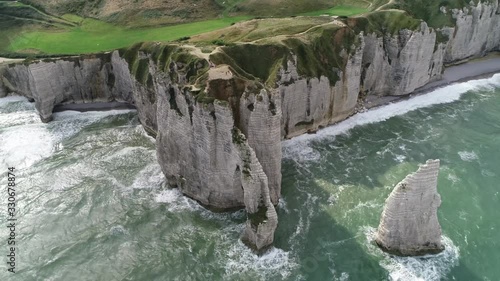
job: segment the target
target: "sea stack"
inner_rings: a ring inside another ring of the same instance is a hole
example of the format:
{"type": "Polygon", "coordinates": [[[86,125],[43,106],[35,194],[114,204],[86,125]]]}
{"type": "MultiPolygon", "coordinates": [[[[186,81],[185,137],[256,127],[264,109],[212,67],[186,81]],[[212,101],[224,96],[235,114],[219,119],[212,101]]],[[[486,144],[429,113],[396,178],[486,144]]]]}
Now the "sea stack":
{"type": "Polygon", "coordinates": [[[416,256],[430,254],[436,254],[444,250],[444,246],[441,243],[441,228],[437,216],[437,210],[441,203],[441,198],[437,191],[437,182],[440,160],[429,160],[419,167],[418,171],[407,176],[403,181],[399,182],[389,196],[386,202],[377,232],[375,241],[383,250],[391,254],[402,256],[416,256]]]}

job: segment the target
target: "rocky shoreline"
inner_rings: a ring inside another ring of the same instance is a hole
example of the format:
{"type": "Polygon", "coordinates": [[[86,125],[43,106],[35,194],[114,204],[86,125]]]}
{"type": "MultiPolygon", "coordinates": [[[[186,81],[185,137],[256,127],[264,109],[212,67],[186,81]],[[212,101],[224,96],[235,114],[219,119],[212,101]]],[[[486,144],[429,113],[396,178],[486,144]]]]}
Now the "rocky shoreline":
{"type": "Polygon", "coordinates": [[[393,102],[397,102],[401,100],[406,100],[419,95],[425,94],[442,87],[457,83],[461,83],[473,80],[488,78],[500,72],[500,52],[493,52],[484,57],[461,62],[460,64],[452,65],[446,67],[441,79],[430,82],[422,87],[407,95],[403,96],[385,96],[381,97],[373,96],[359,102],[359,104],[357,112],[377,107],[386,105],[393,102]]]}

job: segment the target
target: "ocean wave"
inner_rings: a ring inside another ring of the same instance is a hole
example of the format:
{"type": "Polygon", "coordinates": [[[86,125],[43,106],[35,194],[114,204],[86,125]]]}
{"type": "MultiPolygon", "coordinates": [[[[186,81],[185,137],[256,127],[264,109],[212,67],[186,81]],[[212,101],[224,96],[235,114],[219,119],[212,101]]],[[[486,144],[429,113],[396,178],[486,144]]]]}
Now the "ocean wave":
{"type": "Polygon", "coordinates": [[[107,116],[127,113],[133,110],[116,110],[97,112],[82,112],[67,111],[54,114],[54,121],[48,124],[45,124],[41,122],[33,105],[24,98],[20,97],[8,97],[0,99],[0,108],[7,109],[8,113],[0,113],[0,120],[1,127],[5,126],[9,127],[0,132],[0,142],[2,145],[0,148],[0,166],[15,166],[19,168],[25,168],[30,167],[39,161],[50,156],[56,152],[63,149],[61,142],[66,139],[78,133],[86,126],[96,122],[107,116]]]}
{"type": "Polygon", "coordinates": [[[9,96],[1,98],[0,99],[0,107],[3,108],[12,103],[23,101],[28,103],[28,102],[27,98],[20,96],[9,96]]]}
{"type": "Polygon", "coordinates": [[[178,188],[170,188],[172,189],[161,190],[155,197],[155,201],[159,203],[165,203],[168,211],[172,212],[193,211],[200,210],[201,206],[195,201],[183,195],[178,188]]]}
{"type": "Polygon", "coordinates": [[[260,256],[254,253],[239,240],[235,243],[234,243],[227,253],[227,258],[225,266],[225,279],[232,280],[242,274],[258,275],[259,280],[269,280],[273,278],[279,277],[283,279],[291,276],[294,269],[295,269],[299,266],[290,255],[290,253],[278,248],[273,247],[264,254],[260,256]]]}
{"type": "Polygon", "coordinates": [[[0,113],[0,129],[10,128],[16,126],[32,124],[41,123],[40,119],[37,113],[36,113],[32,111],[26,111],[22,112],[16,112],[15,114],[9,113],[0,113]]]}
{"type": "Polygon", "coordinates": [[[69,110],[54,113],[53,115],[54,121],[66,119],[79,119],[83,118],[88,119],[96,118],[101,119],[99,118],[115,115],[119,115],[128,113],[132,112],[136,112],[136,110],[134,109],[112,109],[114,110],[98,111],[88,111],[84,112],[69,110]]]}
{"type": "Polygon", "coordinates": [[[350,216],[352,212],[358,212],[363,209],[380,209],[384,206],[383,205],[382,203],[377,203],[377,200],[373,200],[369,201],[365,201],[367,202],[359,201],[357,205],[352,208],[345,211],[344,214],[344,218],[346,218],[350,216]]]}
{"type": "Polygon", "coordinates": [[[31,166],[40,160],[50,156],[54,150],[55,141],[51,133],[44,126],[38,125],[30,125],[26,126],[19,126],[8,129],[0,134],[0,143],[2,144],[0,148],[0,168],[4,168],[8,166],[12,166],[23,169],[31,166]]]}
{"type": "Polygon", "coordinates": [[[157,187],[161,187],[164,182],[164,177],[159,164],[156,163],[147,165],[136,177],[132,185],[132,189],[141,189],[157,187]]]}

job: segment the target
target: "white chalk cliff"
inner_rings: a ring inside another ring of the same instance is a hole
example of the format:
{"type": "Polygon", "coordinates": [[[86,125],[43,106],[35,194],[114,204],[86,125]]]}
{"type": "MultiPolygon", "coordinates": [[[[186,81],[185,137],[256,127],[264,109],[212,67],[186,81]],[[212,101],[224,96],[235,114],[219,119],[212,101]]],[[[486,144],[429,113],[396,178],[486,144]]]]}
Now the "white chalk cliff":
{"type": "Polygon", "coordinates": [[[437,191],[437,183],[440,160],[429,160],[419,167],[418,171],[409,175],[402,181],[398,183],[387,199],[385,205],[377,232],[375,241],[383,250],[393,254],[405,256],[411,256],[440,253],[444,248],[441,242],[441,229],[437,215],[437,210],[441,203],[441,198],[437,191]]]}

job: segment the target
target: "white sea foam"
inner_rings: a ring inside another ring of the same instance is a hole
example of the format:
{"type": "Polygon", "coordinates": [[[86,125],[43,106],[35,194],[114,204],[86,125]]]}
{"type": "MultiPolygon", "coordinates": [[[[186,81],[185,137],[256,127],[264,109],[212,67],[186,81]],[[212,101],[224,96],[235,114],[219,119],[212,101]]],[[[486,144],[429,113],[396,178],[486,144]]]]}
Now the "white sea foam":
{"type": "Polygon", "coordinates": [[[463,161],[471,162],[478,159],[478,155],[473,151],[462,151],[458,152],[458,154],[463,161]]]}
{"type": "Polygon", "coordinates": [[[171,189],[163,190],[163,191],[156,195],[155,200],[156,202],[167,203],[169,204],[174,203],[179,201],[179,199],[183,197],[181,193],[178,189],[173,188],[171,189]]]}
{"type": "Polygon", "coordinates": [[[365,245],[368,249],[369,253],[376,256],[383,256],[380,265],[388,271],[390,280],[395,281],[435,281],[442,280],[450,271],[453,267],[458,265],[459,256],[459,248],[447,237],[443,235],[442,240],[445,250],[439,254],[433,255],[427,255],[420,257],[402,257],[390,255],[382,251],[375,245],[374,241],[376,229],[369,227],[363,227],[362,230],[364,232],[366,239],[365,245]]]}
{"type": "Polygon", "coordinates": [[[24,112],[18,112],[14,114],[12,113],[0,113],[0,129],[23,125],[41,123],[40,119],[37,113],[36,113],[32,111],[26,111],[24,112]]]}
{"type": "Polygon", "coordinates": [[[447,177],[447,179],[453,183],[454,184],[460,181],[460,177],[459,179],[454,173],[449,173],[447,177]]]}
{"type": "Polygon", "coordinates": [[[282,196],[279,200],[278,204],[278,208],[283,210],[284,212],[288,214],[290,212],[288,208],[287,207],[287,203],[283,197],[282,196]]]}
{"type": "MultiPolygon", "coordinates": [[[[111,154],[102,159],[105,161],[115,161],[119,159],[120,158],[126,158],[126,159],[132,156],[136,153],[148,153],[148,148],[136,146],[126,146],[128,147],[124,147],[117,151],[113,151],[109,153],[111,154]]],[[[150,151],[154,156],[154,151],[150,150],[150,151]]]]}
{"type": "Polygon", "coordinates": [[[68,110],[54,113],[53,115],[54,121],[72,119],[82,119],[80,118],[89,119],[100,119],[103,117],[124,114],[130,112],[134,112],[137,110],[133,109],[118,109],[118,110],[96,111],[88,111],[84,112],[68,110]]]}
{"type": "Polygon", "coordinates": [[[197,202],[183,195],[178,188],[173,188],[171,189],[167,189],[162,191],[155,196],[155,201],[161,203],[166,203],[168,211],[172,212],[193,211],[203,209],[197,202]]]}
{"type": "Polygon", "coordinates": [[[372,109],[362,113],[357,114],[348,119],[337,124],[318,131],[316,134],[305,134],[283,142],[283,157],[296,159],[300,161],[317,160],[319,153],[308,146],[312,140],[318,140],[327,138],[331,138],[337,135],[344,134],[356,126],[379,122],[386,120],[392,117],[401,115],[422,108],[438,104],[450,103],[459,100],[462,95],[469,91],[479,89],[491,89],[500,86],[500,74],[497,74],[490,78],[469,81],[467,82],[454,84],[440,88],[425,94],[417,96],[407,100],[401,101],[384,106],[372,109]]]}
{"type": "Polygon", "coordinates": [[[25,97],[17,96],[8,96],[6,97],[0,98],[0,107],[4,107],[4,106],[14,102],[24,101],[28,102],[26,98],[25,97]]]}
{"type": "Polygon", "coordinates": [[[406,156],[402,155],[396,155],[395,158],[396,161],[400,163],[402,163],[406,158],[406,156]]]}
{"type": "Polygon", "coordinates": [[[489,170],[483,170],[485,169],[481,170],[481,174],[486,177],[495,177],[496,175],[495,173],[489,170]]]}
{"type": "Polygon", "coordinates": [[[139,174],[134,181],[131,187],[135,189],[152,188],[156,188],[161,187],[164,181],[164,177],[160,168],[159,164],[155,163],[146,166],[139,174]]]}
{"type": "Polygon", "coordinates": [[[30,125],[26,126],[19,126],[8,129],[0,134],[0,168],[4,168],[8,166],[13,166],[17,168],[25,168],[31,166],[38,161],[51,155],[54,149],[54,139],[52,135],[46,127],[39,125],[30,125]]]}
{"type": "Polygon", "coordinates": [[[344,218],[345,218],[351,215],[352,212],[359,212],[365,209],[381,209],[383,206],[383,204],[379,203],[377,203],[377,200],[370,200],[372,201],[367,201],[365,202],[359,201],[357,205],[354,207],[344,212],[344,218]]]}
{"type": "Polygon", "coordinates": [[[2,126],[6,126],[0,134],[0,167],[13,166],[20,168],[26,168],[62,149],[61,141],[79,132],[83,127],[93,123],[107,116],[121,114],[131,111],[129,110],[115,110],[103,112],[85,112],[85,113],[70,111],[58,113],[54,114],[54,122],[47,124],[43,124],[39,119],[38,115],[32,106],[25,98],[19,97],[7,97],[0,99],[0,108],[6,109],[7,113],[0,113],[0,122],[2,126]],[[16,104],[15,108],[11,108],[14,104],[16,104]]]}
{"type": "Polygon", "coordinates": [[[290,253],[283,250],[273,247],[264,254],[260,256],[254,253],[239,240],[233,244],[227,253],[228,260],[226,261],[225,270],[225,277],[229,280],[235,280],[231,277],[241,274],[250,273],[259,276],[259,280],[267,280],[276,279],[276,275],[280,277],[280,279],[290,277],[294,269],[298,267],[298,265],[290,255],[290,253]]]}
{"type": "Polygon", "coordinates": [[[335,280],[341,281],[345,281],[349,280],[349,274],[345,272],[342,272],[340,276],[340,277],[337,278],[336,276],[335,280]]]}

